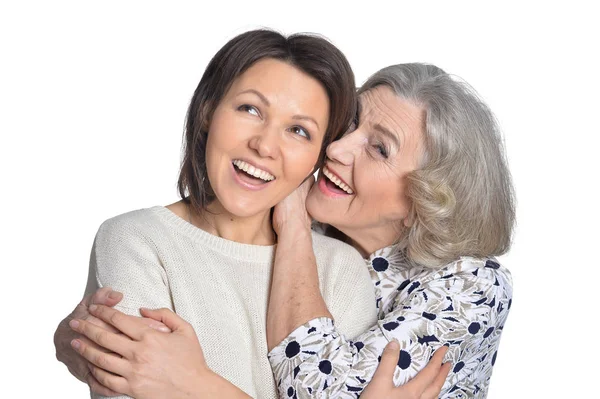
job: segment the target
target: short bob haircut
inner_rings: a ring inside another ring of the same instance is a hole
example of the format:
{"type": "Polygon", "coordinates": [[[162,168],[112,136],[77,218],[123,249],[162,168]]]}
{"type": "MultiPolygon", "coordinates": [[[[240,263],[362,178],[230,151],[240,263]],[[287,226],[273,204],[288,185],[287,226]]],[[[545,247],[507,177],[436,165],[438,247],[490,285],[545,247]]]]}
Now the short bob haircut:
{"type": "Polygon", "coordinates": [[[403,231],[397,246],[398,252],[410,262],[429,267],[437,267],[466,256],[482,258],[504,254],[509,249],[515,217],[515,204],[513,187],[504,151],[503,141],[496,121],[492,113],[469,85],[454,78],[434,65],[413,63],[396,65],[382,69],[369,78],[359,90],[359,94],[381,85],[389,87],[401,98],[423,108],[426,115],[424,127],[425,143],[420,166],[407,176],[407,196],[411,202],[411,208],[408,218],[410,226],[403,231]]]}
{"type": "Polygon", "coordinates": [[[178,183],[178,190],[182,199],[191,206],[194,212],[201,212],[215,198],[207,176],[205,152],[210,121],[214,111],[236,78],[259,60],[267,58],[280,60],[297,68],[320,82],[328,94],[330,109],[328,126],[324,138],[319,163],[323,160],[326,146],[349,127],[356,111],[356,89],[353,72],[345,56],[332,44],[323,38],[306,34],[297,34],[287,37],[271,30],[254,30],[240,34],[224,45],[210,61],[194,93],[187,113],[183,157],[178,183]]]}

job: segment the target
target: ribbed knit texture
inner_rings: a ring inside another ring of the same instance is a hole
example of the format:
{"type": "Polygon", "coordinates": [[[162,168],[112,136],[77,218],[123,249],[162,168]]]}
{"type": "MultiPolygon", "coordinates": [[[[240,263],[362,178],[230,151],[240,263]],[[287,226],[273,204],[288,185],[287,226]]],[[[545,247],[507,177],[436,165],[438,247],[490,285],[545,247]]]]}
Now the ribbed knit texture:
{"type": "MultiPolygon", "coordinates": [[[[139,308],[170,308],[193,325],[210,368],[255,398],[277,398],[277,393],[267,355],[266,334],[266,315],[272,265],[275,247],[243,244],[217,237],[194,226],[165,208],[159,206],[127,213],[108,220],[102,224],[97,234],[91,256],[87,292],[91,292],[104,285],[124,293],[124,298],[116,308],[126,313],[139,316],[139,308]]],[[[351,338],[364,331],[376,321],[375,300],[371,280],[362,258],[352,247],[338,241],[313,232],[313,246],[318,264],[321,291],[339,330],[351,338]]]]}

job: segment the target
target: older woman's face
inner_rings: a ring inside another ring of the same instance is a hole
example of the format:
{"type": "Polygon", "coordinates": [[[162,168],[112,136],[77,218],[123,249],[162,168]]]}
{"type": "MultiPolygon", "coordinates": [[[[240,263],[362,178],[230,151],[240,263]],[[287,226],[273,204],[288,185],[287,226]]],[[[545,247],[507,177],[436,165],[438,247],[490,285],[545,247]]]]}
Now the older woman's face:
{"type": "Polygon", "coordinates": [[[405,195],[406,175],[417,168],[423,150],[424,109],[396,96],[387,86],[379,86],[360,95],[360,109],[358,117],[358,125],[339,140],[331,144],[327,150],[327,159],[307,200],[307,209],[315,219],[334,226],[354,240],[363,251],[367,253],[391,244],[399,237],[402,225],[409,223],[406,219],[411,205],[405,195]]]}

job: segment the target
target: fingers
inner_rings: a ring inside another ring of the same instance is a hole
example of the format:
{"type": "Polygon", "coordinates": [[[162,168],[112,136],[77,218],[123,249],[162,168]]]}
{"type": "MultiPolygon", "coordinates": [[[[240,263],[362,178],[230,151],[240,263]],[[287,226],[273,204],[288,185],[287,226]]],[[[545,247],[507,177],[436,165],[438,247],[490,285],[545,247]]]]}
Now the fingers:
{"type": "Polygon", "coordinates": [[[114,392],[119,392],[123,394],[129,394],[129,385],[126,379],[120,376],[115,375],[108,372],[90,363],[89,368],[91,374],[100,385],[114,392]]]}
{"type": "Polygon", "coordinates": [[[421,397],[421,399],[437,399],[442,389],[448,375],[452,367],[452,363],[449,362],[444,364],[440,367],[439,371],[433,382],[424,392],[421,397]]]}
{"type": "Polygon", "coordinates": [[[98,395],[109,397],[119,396],[120,394],[106,387],[99,383],[97,379],[93,376],[92,371],[86,365],[87,375],[85,381],[88,385],[91,391],[92,392],[98,395]]]}
{"type": "Polygon", "coordinates": [[[444,383],[447,372],[441,379],[440,374],[443,359],[449,348],[443,345],[441,348],[437,349],[433,356],[428,363],[425,368],[420,371],[412,380],[408,382],[405,386],[415,393],[416,391],[419,395],[423,395],[426,393],[431,394],[433,393],[437,395],[444,383]]]}
{"type": "Polygon", "coordinates": [[[308,193],[315,182],[315,179],[313,174],[310,174],[303,182],[300,187],[308,193]]]}
{"type": "Polygon", "coordinates": [[[144,308],[140,308],[140,313],[145,317],[158,321],[162,323],[172,331],[175,332],[179,330],[188,330],[189,325],[186,321],[169,309],[165,308],[154,310],[144,308]]]}
{"type": "Polygon", "coordinates": [[[139,317],[127,315],[115,309],[101,305],[90,305],[89,310],[92,315],[114,327],[134,340],[140,340],[144,333],[147,329],[147,325],[141,321],[139,317]]]}
{"type": "Polygon", "coordinates": [[[87,369],[88,373],[85,381],[90,388],[91,392],[92,392],[98,395],[108,397],[112,397],[122,395],[106,387],[99,383],[97,379],[93,375],[89,368],[87,369]]]}
{"type": "Polygon", "coordinates": [[[83,319],[91,322],[110,331],[117,332],[115,328],[107,324],[92,316],[89,311],[89,306],[95,303],[107,303],[111,306],[113,306],[122,298],[122,294],[105,287],[98,290],[92,295],[88,295],[83,298],[69,317],[69,319],[83,319]],[[118,301],[113,298],[115,294],[120,297],[118,301]]]}
{"type": "Polygon", "coordinates": [[[172,332],[172,330],[164,324],[161,322],[148,317],[143,317],[139,319],[147,326],[155,330],[163,332],[168,333],[172,332]]]}
{"type": "Polygon", "coordinates": [[[107,331],[84,320],[73,320],[68,324],[74,331],[78,332],[105,349],[117,353],[126,358],[131,358],[132,353],[135,342],[123,336],[107,331]]]}
{"type": "Polygon", "coordinates": [[[103,305],[107,306],[112,307],[119,303],[123,299],[123,294],[119,292],[115,291],[108,287],[103,287],[96,291],[92,296],[90,304],[103,305]]]}
{"type": "Polygon", "coordinates": [[[395,370],[396,366],[398,362],[400,351],[400,346],[398,342],[392,339],[386,346],[382,354],[380,362],[374,375],[372,381],[385,381],[391,385],[393,384],[393,377],[395,370]]]}
{"type": "Polygon", "coordinates": [[[130,369],[130,365],[128,361],[114,354],[105,352],[92,345],[87,344],[84,340],[80,340],[76,339],[71,342],[71,346],[85,359],[96,366],[112,373],[122,376],[127,376],[130,369]]]}

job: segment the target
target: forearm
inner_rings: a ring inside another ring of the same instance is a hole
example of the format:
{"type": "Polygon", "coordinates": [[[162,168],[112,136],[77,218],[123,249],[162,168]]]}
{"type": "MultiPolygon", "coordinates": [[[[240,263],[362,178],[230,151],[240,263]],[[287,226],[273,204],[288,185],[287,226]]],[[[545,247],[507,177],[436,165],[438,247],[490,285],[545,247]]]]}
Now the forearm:
{"type": "Polygon", "coordinates": [[[317,266],[312,244],[312,236],[309,226],[288,226],[280,232],[275,257],[267,319],[267,340],[269,349],[273,348],[299,326],[314,318],[321,317],[332,317],[326,306],[320,291],[317,266]]]}
{"type": "Polygon", "coordinates": [[[200,399],[216,398],[239,399],[251,399],[251,397],[229,381],[212,371],[209,379],[203,378],[196,379],[198,383],[194,391],[190,394],[189,398],[200,399]]]}

